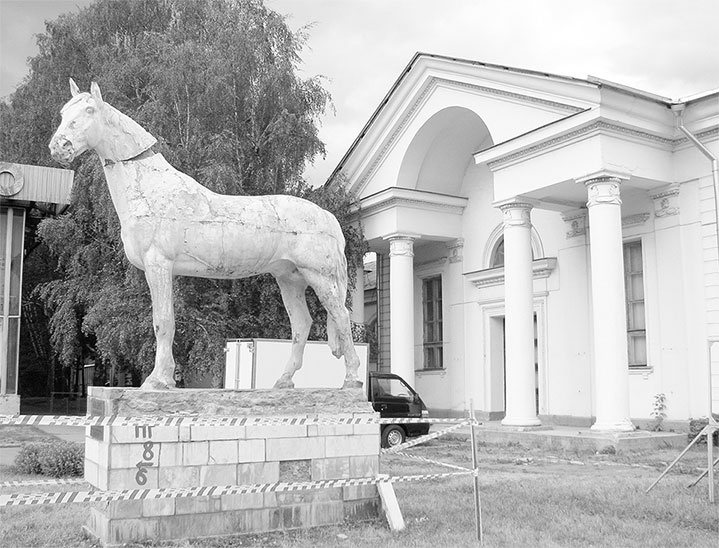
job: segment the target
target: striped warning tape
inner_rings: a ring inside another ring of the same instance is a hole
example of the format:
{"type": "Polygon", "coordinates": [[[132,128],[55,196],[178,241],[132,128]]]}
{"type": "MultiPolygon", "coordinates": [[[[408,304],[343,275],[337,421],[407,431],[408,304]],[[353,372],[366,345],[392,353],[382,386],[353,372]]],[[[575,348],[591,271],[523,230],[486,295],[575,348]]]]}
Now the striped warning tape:
{"type": "Polygon", "coordinates": [[[194,425],[201,426],[261,426],[325,424],[334,425],[381,424],[442,423],[448,424],[467,423],[467,419],[437,418],[381,418],[369,416],[337,416],[299,417],[295,416],[285,417],[227,417],[217,416],[213,417],[201,416],[146,416],[130,417],[108,416],[85,416],[15,415],[0,415],[0,425],[51,426],[133,426],[137,425],[168,426],[194,425]]]}
{"type": "Polygon", "coordinates": [[[472,469],[465,467],[453,464],[447,463],[408,453],[400,452],[399,451],[392,454],[404,457],[421,462],[440,466],[459,470],[463,470],[468,472],[472,472],[472,469]]]}
{"type": "Polygon", "coordinates": [[[0,482],[0,488],[13,487],[38,486],[43,485],[69,485],[86,483],[83,478],[60,478],[56,479],[46,479],[24,480],[20,480],[0,482]]]}
{"type": "Polygon", "coordinates": [[[91,502],[108,502],[124,500],[161,499],[171,498],[232,495],[237,495],[257,493],[290,492],[340,487],[360,486],[377,484],[381,482],[407,482],[440,479],[463,475],[475,475],[474,470],[467,471],[385,477],[377,477],[325,480],[309,482],[279,482],[266,484],[225,486],[213,486],[182,488],[145,489],[102,491],[73,491],[50,493],[14,494],[0,495],[0,507],[91,502]]]}
{"type": "Polygon", "coordinates": [[[399,452],[403,450],[436,438],[458,429],[463,426],[468,426],[472,421],[465,419],[459,423],[446,429],[412,439],[404,442],[404,443],[380,450],[382,454],[390,454],[399,452]]]}

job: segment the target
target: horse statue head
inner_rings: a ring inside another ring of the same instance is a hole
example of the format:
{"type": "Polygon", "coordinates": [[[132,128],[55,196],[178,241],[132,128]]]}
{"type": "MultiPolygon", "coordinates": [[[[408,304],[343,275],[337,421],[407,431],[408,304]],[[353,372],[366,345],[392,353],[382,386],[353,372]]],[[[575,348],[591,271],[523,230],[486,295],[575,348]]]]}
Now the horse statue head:
{"type": "Polygon", "coordinates": [[[66,166],[86,150],[95,150],[103,161],[116,162],[131,159],[152,147],[156,142],[155,138],[130,118],[103,101],[98,83],[92,82],[90,92],[80,92],[75,82],[70,78],[70,88],[72,97],[61,109],[61,123],[50,141],[49,146],[52,158],[66,166]]]}

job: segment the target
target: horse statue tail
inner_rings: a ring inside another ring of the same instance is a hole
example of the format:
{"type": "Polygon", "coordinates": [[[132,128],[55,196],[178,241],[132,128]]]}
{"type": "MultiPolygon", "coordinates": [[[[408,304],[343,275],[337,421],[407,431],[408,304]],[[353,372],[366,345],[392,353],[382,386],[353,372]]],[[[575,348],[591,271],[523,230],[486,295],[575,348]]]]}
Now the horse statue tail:
{"type": "MultiPolygon", "coordinates": [[[[345,306],[347,294],[348,279],[347,272],[347,261],[345,255],[345,240],[341,229],[335,217],[330,214],[331,220],[334,230],[334,238],[336,246],[333,259],[334,265],[334,276],[338,291],[339,298],[341,299],[340,305],[345,306]]],[[[338,325],[329,313],[327,315],[327,326],[328,344],[334,356],[338,359],[343,355],[341,337],[342,327],[338,325]]]]}

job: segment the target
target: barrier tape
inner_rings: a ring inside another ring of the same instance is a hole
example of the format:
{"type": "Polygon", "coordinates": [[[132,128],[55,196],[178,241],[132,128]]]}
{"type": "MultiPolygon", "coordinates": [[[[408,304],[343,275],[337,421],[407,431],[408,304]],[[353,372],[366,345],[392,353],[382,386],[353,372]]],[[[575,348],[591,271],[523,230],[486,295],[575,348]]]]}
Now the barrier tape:
{"type": "Polygon", "coordinates": [[[457,465],[442,462],[412,454],[397,451],[399,452],[393,453],[396,455],[408,458],[414,460],[422,462],[459,470],[463,470],[469,472],[473,472],[473,470],[469,468],[457,465]]]}
{"type": "Polygon", "coordinates": [[[468,426],[472,421],[464,419],[460,423],[442,430],[406,441],[404,443],[387,448],[381,449],[381,454],[389,454],[396,453],[414,446],[436,438],[458,429],[463,426],[468,426]]]}
{"type": "Polygon", "coordinates": [[[267,484],[228,486],[213,486],[182,488],[141,489],[127,490],[99,491],[71,491],[51,493],[13,494],[0,495],[0,507],[23,506],[88,502],[110,502],[124,500],[165,499],[170,498],[250,494],[255,493],[292,492],[328,488],[372,485],[384,482],[396,483],[439,479],[463,475],[474,475],[475,471],[468,471],[386,477],[339,479],[308,482],[278,482],[267,484]]]}
{"type": "Polygon", "coordinates": [[[313,417],[210,417],[202,416],[173,416],[169,417],[155,416],[122,417],[116,416],[61,416],[39,415],[0,415],[0,425],[51,426],[132,426],[139,425],[162,426],[179,426],[183,425],[204,426],[244,426],[313,425],[317,424],[328,425],[391,424],[419,424],[427,423],[466,424],[468,419],[436,418],[381,418],[368,416],[360,417],[333,417],[329,416],[313,417]]]}
{"type": "Polygon", "coordinates": [[[0,488],[13,487],[38,486],[39,485],[69,485],[86,483],[83,478],[61,478],[57,479],[48,479],[26,480],[20,480],[0,482],[0,488]]]}

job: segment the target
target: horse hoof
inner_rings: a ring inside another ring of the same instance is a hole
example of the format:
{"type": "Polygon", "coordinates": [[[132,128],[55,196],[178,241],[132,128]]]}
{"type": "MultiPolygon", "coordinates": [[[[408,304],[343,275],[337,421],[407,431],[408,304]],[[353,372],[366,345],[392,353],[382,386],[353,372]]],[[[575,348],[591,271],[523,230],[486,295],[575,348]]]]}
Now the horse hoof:
{"type": "Polygon", "coordinates": [[[284,379],[280,378],[274,385],[273,389],[294,389],[294,384],[292,380],[284,379]]]}
{"type": "Polygon", "coordinates": [[[345,379],[344,383],[343,384],[342,389],[361,389],[363,388],[363,384],[360,380],[356,379],[345,379]]]}
{"type": "Polygon", "coordinates": [[[174,382],[171,384],[162,381],[151,376],[145,380],[141,386],[141,390],[167,390],[175,387],[174,382]]]}

